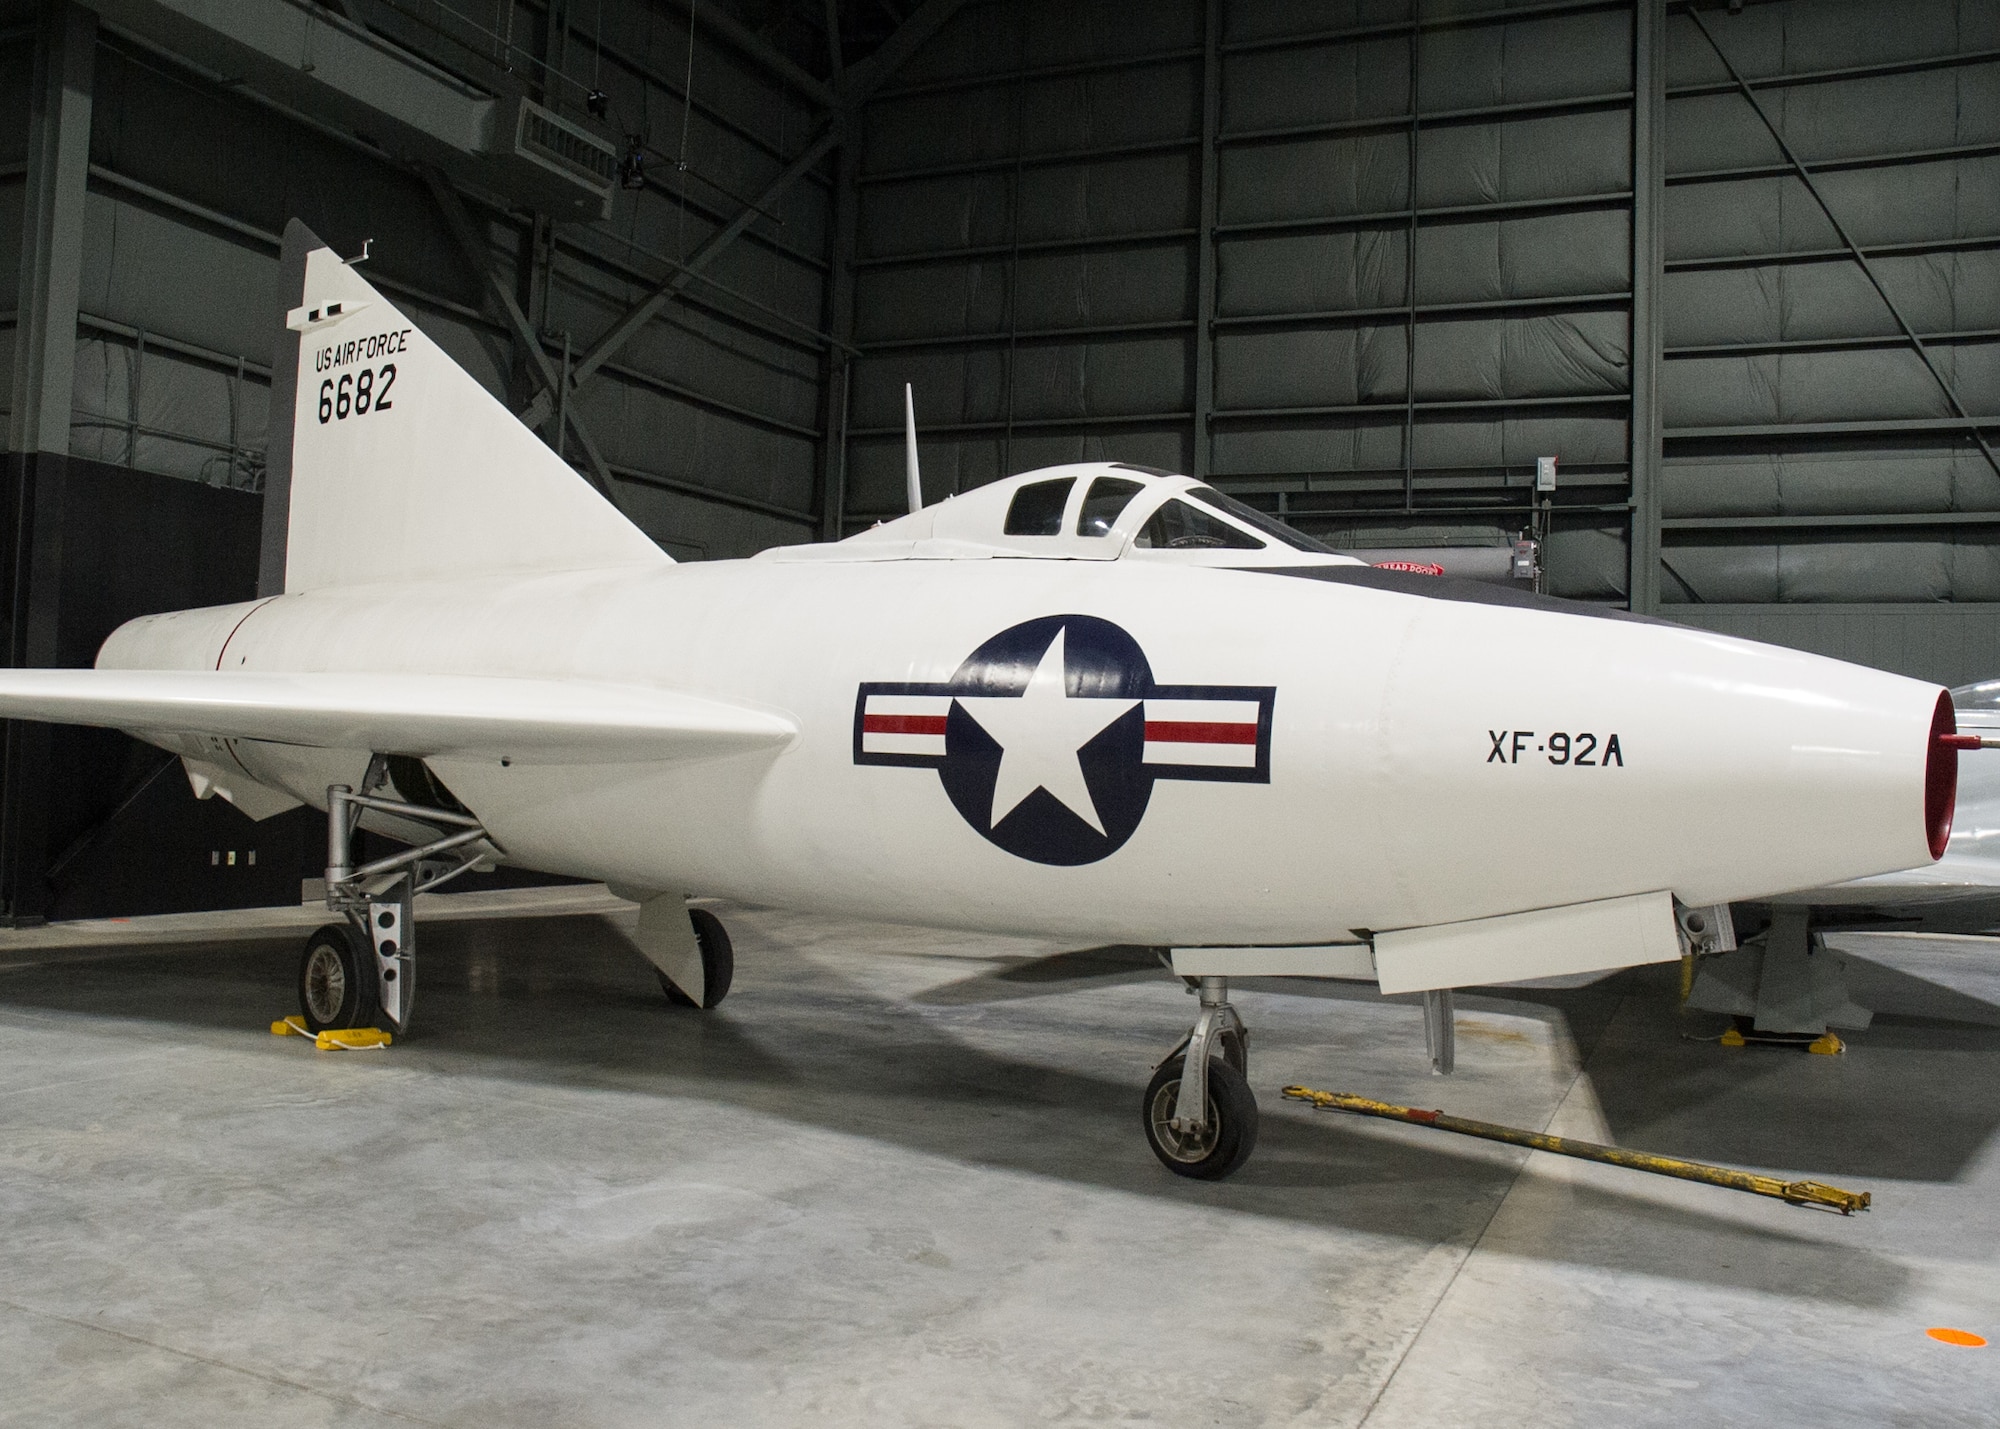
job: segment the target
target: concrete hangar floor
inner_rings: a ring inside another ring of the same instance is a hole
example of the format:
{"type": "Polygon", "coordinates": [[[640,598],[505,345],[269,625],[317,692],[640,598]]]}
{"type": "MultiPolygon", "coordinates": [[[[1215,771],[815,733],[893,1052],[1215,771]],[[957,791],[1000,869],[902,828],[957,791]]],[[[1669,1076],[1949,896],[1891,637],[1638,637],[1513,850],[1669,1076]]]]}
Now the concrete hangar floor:
{"type": "Polygon", "coordinates": [[[1137,1421],[1171,1425],[1994,1424],[2000,1351],[1940,1344],[1928,1328],[1967,1328],[2000,1342],[2000,960],[1985,943],[1925,938],[1850,938],[1851,985],[1880,1015],[1840,1059],[1683,1041],[1672,967],[1584,983],[1461,993],[1458,1075],[1428,1077],[1418,1007],[1350,984],[1250,983],[1241,995],[1265,1120],[1258,1154],[1233,1181],[1192,1183],[1156,1165],[1137,1127],[1147,1067],[1188,1025],[1189,998],[1136,950],[1075,950],[726,909],[739,967],[729,1002],[708,1014],[670,1007],[619,929],[631,912],[599,890],[566,888],[432,900],[414,1036],[385,1051],[323,1052],[265,1029],[292,1006],[297,945],[318,909],[80,925],[0,935],[0,1420],[25,1425],[1010,1425],[1137,1421]],[[1295,1081],[1874,1191],[1874,1210],[1852,1218],[1280,1102],[1274,1089],[1295,1081]]]}

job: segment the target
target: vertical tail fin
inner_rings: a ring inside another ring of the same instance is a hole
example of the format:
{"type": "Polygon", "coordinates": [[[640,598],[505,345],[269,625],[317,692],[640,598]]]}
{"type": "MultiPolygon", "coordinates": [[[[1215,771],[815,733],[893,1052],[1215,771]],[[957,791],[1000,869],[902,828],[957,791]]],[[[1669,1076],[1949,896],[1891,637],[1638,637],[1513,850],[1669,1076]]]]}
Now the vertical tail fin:
{"type": "Polygon", "coordinates": [[[345,261],[294,219],[285,232],[284,290],[296,298],[275,352],[261,587],[265,594],[350,584],[670,561],[654,542],[628,521],[345,261]]]}

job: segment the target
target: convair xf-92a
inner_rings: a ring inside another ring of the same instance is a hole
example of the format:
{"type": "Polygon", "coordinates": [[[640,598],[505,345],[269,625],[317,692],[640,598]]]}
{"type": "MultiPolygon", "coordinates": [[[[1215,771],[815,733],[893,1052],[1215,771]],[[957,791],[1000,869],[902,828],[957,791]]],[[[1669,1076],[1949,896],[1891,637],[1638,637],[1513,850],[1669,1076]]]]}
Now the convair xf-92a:
{"type": "Polygon", "coordinates": [[[294,223],[286,250],[299,297],[279,342],[266,525],[283,537],[282,591],[253,602],[137,618],[107,639],[93,669],[0,671],[0,715],[119,728],[182,757],[195,786],[261,818],[305,802],[329,813],[328,924],[303,950],[300,1003],[311,1028],[406,1025],[414,1003],[412,892],[493,861],[601,881],[640,904],[638,941],[677,1000],[707,1008],[727,990],[727,934],[690,896],[1049,939],[1153,945],[1200,991],[1198,1020],[1144,1092],[1144,1130],[1162,1163],[1184,1176],[1221,1177],[1248,1156],[1257,1130],[1231,976],[1368,976],[1394,994],[1673,960],[1682,953],[1678,912],[1926,864],[1945,848],[1957,779],[1952,705],[1940,688],[1849,664],[1515,590],[1366,567],[1186,477],[1103,461],[1004,478],[835,543],[778,548],[751,559],[676,564],[347,264],[294,223]],[[407,853],[357,865],[348,851],[357,826],[409,842],[407,853]]]}

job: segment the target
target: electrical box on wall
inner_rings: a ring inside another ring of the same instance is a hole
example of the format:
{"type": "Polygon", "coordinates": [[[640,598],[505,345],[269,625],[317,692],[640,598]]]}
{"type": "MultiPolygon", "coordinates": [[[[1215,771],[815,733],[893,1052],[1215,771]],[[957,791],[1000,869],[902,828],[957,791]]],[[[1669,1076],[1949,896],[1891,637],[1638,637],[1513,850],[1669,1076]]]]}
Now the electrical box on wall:
{"type": "Polygon", "coordinates": [[[1557,484],[1557,458],[1553,456],[1537,457],[1535,489],[1538,493],[1555,492],[1557,484]]]}

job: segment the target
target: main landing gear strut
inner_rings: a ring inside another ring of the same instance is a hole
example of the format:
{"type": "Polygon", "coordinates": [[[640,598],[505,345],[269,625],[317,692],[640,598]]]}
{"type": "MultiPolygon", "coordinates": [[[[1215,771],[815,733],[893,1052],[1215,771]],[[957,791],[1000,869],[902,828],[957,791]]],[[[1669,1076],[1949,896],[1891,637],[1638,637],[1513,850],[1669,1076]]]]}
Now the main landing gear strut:
{"type": "Polygon", "coordinates": [[[1220,976],[1203,976],[1191,990],[1199,993],[1200,1011],[1192,1031],[1160,1062],[1146,1090],[1142,1112],[1147,1141],[1160,1161],[1174,1173],[1196,1179],[1218,1180],[1237,1170],[1254,1150],[1258,1129],[1258,1110],[1247,1079],[1247,1030],[1228,998],[1228,980],[1220,976]]]}
{"type": "Polygon", "coordinates": [[[345,920],[321,926],[307,941],[299,968],[300,1007],[309,1032],[387,1025],[386,1029],[399,1034],[408,1026],[414,1001],[415,935],[414,899],[480,864],[486,856],[473,848],[490,837],[479,820],[465,811],[386,798],[375,792],[389,784],[389,760],[378,754],[371,762],[359,794],[346,785],[329,786],[326,905],[345,920]],[[368,809],[434,828],[438,838],[358,867],[352,866],[352,839],[362,813],[368,809]]]}

